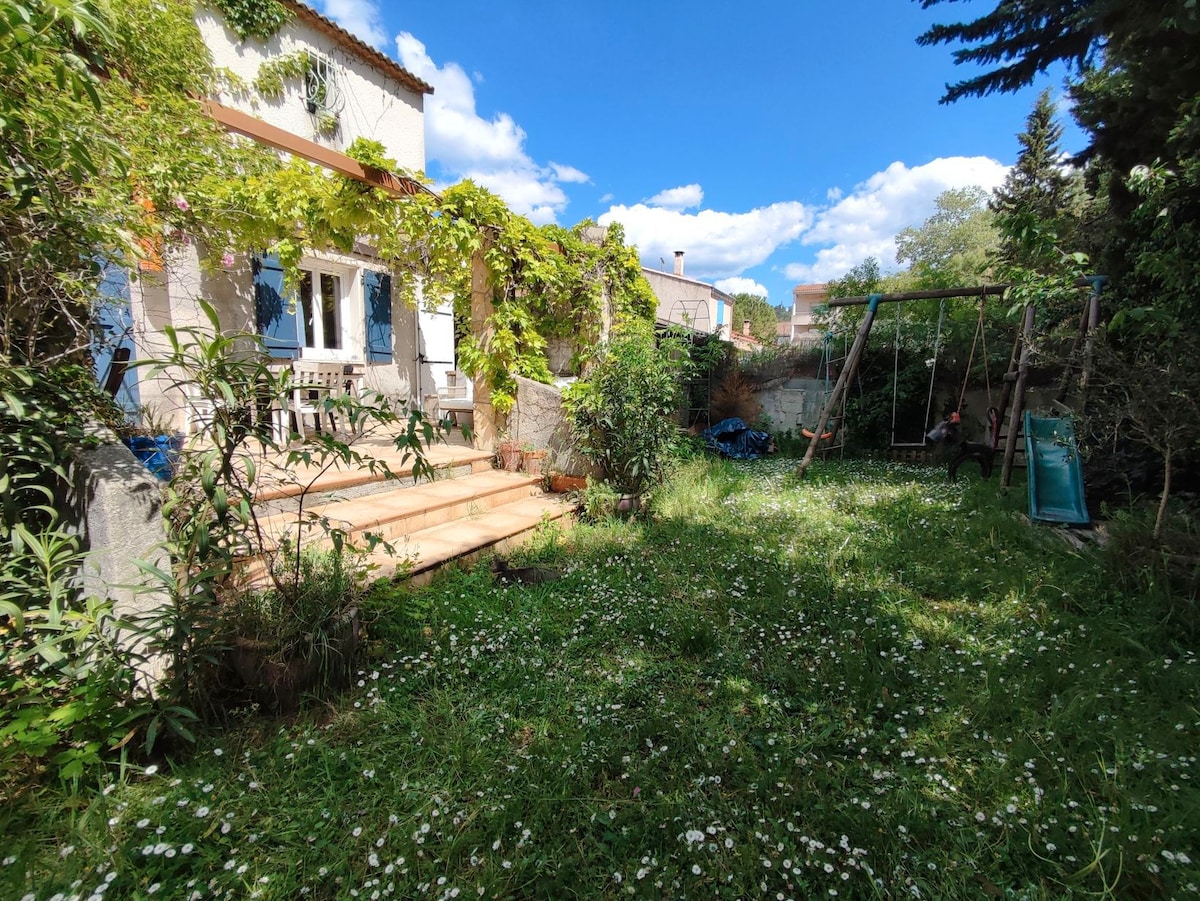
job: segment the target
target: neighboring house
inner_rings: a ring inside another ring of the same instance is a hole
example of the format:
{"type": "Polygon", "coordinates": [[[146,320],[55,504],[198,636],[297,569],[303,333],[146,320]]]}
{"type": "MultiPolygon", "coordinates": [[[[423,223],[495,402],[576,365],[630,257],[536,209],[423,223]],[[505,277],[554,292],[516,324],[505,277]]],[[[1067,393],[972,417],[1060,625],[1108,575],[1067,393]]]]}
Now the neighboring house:
{"type": "Polygon", "coordinates": [[[657,320],[660,325],[683,325],[698,332],[715,335],[728,341],[731,336],[731,322],[734,298],[709,284],[684,277],[684,251],[675,251],[674,272],[667,273],[642,266],[643,274],[649,283],[658,301],[657,320]]]}
{"type": "Polygon", "coordinates": [[[764,346],[762,342],[751,333],[751,321],[747,319],[743,321],[741,330],[732,332],[729,338],[735,349],[742,352],[751,353],[762,350],[764,346]]]}
{"type": "MultiPolygon", "coordinates": [[[[153,358],[166,347],[162,328],[201,325],[198,299],[213,303],[224,327],[261,333],[270,354],[277,358],[340,362],[363,381],[364,388],[418,404],[423,396],[445,387],[447,370],[455,369],[453,318],[447,305],[434,314],[408,308],[392,290],[393,273],[365,246],[350,254],[310,251],[302,260],[296,297],[283,296],[283,274],[275,258],[253,253],[241,254],[217,272],[201,267],[198,249],[186,245],[170,250],[160,271],[143,271],[135,281],[107,288],[107,295],[128,298],[128,309],[108,314],[101,326],[131,336],[136,358],[153,358]]],[[[306,76],[285,81],[282,96],[267,100],[248,90],[218,95],[214,115],[227,126],[271,146],[333,168],[348,159],[340,152],[359,136],[378,140],[405,171],[424,171],[424,98],[433,89],[396,63],[302,3],[283,0],[294,16],[267,42],[241,41],[219,14],[199,5],[195,20],[216,64],[248,86],[253,83],[263,62],[299,52],[308,56],[306,76]]],[[[154,382],[143,377],[139,385],[126,380],[123,402],[150,406],[184,424],[187,398],[164,377],[154,382]]]]}
{"type": "Polygon", "coordinates": [[[828,289],[826,284],[808,284],[798,285],[793,289],[793,306],[791,324],[790,343],[796,344],[818,342],[825,336],[816,320],[815,308],[828,302],[828,289]]]}
{"type": "Polygon", "coordinates": [[[776,339],[775,343],[778,345],[788,345],[792,343],[792,333],[793,327],[790,317],[789,320],[777,322],[776,327],[776,339]]]}

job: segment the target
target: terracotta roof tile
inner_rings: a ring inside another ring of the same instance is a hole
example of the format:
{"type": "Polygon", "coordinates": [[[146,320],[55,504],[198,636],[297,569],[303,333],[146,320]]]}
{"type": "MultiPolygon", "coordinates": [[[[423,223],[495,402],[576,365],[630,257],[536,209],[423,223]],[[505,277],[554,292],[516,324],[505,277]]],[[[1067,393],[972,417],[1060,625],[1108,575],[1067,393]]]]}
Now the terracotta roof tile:
{"type": "Polygon", "coordinates": [[[381,72],[395,79],[418,94],[434,94],[434,88],[410,72],[392,59],[307,5],[296,0],[281,0],[298,19],[325,33],[343,47],[355,54],[381,72]]]}

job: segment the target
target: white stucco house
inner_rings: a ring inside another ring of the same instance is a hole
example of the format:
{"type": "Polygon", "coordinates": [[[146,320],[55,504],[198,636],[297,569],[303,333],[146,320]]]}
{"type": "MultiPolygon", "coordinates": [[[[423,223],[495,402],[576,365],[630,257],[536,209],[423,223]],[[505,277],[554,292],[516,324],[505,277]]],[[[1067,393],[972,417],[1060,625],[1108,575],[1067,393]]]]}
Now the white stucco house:
{"type": "Polygon", "coordinates": [[[817,308],[827,303],[829,298],[827,285],[823,283],[798,285],[793,288],[793,305],[790,326],[790,335],[788,343],[796,344],[815,343],[820,342],[824,337],[824,331],[820,328],[817,317],[817,308]]]}
{"type": "MultiPolygon", "coordinates": [[[[446,388],[447,371],[455,368],[453,318],[448,304],[433,312],[410,309],[392,289],[393,273],[364,246],[352,255],[312,251],[303,258],[297,296],[284,296],[282,272],[276,260],[248,249],[217,271],[201,267],[199,249],[186,245],[171,248],[159,269],[144,266],[133,280],[111,266],[101,292],[111,301],[100,325],[109,343],[96,353],[98,378],[113,382],[113,357],[153,358],[165,348],[163,328],[201,325],[200,298],[214,304],[224,328],[260,333],[272,358],[342,363],[369,390],[418,404],[424,396],[446,388]]],[[[195,19],[216,66],[232,74],[234,84],[252,85],[264,61],[303,53],[308,60],[304,76],[285,80],[281,95],[267,99],[250,90],[228,91],[211,99],[210,110],[226,127],[286,153],[294,153],[332,169],[349,161],[341,152],[359,136],[378,140],[405,171],[424,172],[424,99],[433,89],[400,65],[302,3],[283,0],[293,16],[269,41],[241,40],[218,13],[198,5],[195,19]]],[[[152,380],[135,368],[126,374],[117,398],[130,410],[145,405],[184,428],[188,414],[187,397],[167,379],[152,380]]]]}
{"type": "Polygon", "coordinates": [[[731,337],[734,298],[712,285],[684,276],[684,251],[675,251],[673,271],[669,273],[642,266],[642,271],[657,299],[657,320],[660,325],[681,325],[701,333],[713,335],[729,341],[731,337]]]}

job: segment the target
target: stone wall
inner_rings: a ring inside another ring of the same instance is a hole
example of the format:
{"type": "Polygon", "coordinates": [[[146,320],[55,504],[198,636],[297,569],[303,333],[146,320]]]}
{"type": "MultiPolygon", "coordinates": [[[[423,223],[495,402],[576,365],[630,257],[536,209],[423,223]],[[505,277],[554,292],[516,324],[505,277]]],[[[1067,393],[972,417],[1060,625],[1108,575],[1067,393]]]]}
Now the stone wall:
{"type": "Polygon", "coordinates": [[[516,404],[509,415],[509,432],[511,437],[536,449],[547,449],[549,453],[544,469],[574,475],[589,474],[591,466],[573,450],[572,431],[563,408],[562,393],[558,387],[518,377],[518,391],[516,404]]]}
{"type": "Polygon", "coordinates": [[[790,429],[795,431],[802,427],[813,428],[818,420],[826,399],[828,387],[823,379],[792,378],[758,392],[757,397],[763,408],[763,415],[770,418],[772,430],[783,431],[790,429]]]}
{"type": "MultiPolygon", "coordinates": [[[[162,485],[130,451],[113,437],[111,442],[81,453],[74,466],[74,493],[67,501],[70,516],[89,553],[82,576],[82,589],[86,596],[112,599],[116,618],[136,621],[163,611],[171,602],[163,586],[150,584],[135,561],[142,561],[168,572],[171,564],[165,549],[166,534],[162,514],[162,485]]],[[[152,690],[165,673],[166,659],[152,659],[139,666],[145,687],[152,690]]],[[[135,636],[126,635],[122,643],[134,654],[147,652],[135,636]]]]}

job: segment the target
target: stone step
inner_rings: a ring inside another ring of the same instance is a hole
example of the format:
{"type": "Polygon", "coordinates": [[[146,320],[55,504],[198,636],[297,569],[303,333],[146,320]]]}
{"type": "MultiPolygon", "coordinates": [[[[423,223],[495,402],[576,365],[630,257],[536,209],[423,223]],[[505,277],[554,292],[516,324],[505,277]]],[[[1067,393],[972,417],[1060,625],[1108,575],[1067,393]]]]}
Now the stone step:
{"type": "Polygon", "coordinates": [[[496,508],[540,494],[540,477],[489,469],[459,478],[446,478],[405,487],[395,487],[360,497],[323,503],[306,504],[302,512],[284,512],[268,516],[259,521],[269,546],[285,535],[300,536],[305,543],[317,542],[328,547],[327,531],[334,529],[346,534],[351,544],[361,546],[364,542],[356,539],[368,531],[390,542],[445,523],[468,519],[496,508]]]}
{"type": "MultiPolygon", "coordinates": [[[[378,443],[355,444],[354,450],[363,456],[364,462],[338,461],[326,467],[313,463],[288,467],[285,457],[265,464],[256,495],[256,503],[271,514],[296,511],[302,499],[305,505],[351,499],[416,484],[413,474],[413,460],[404,456],[391,445],[378,443]],[[374,467],[365,462],[369,458],[374,467]]],[[[426,450],[426,461],[435,471],[437,478],[456,478],[492,471],[493,453],[456,445],[435,445],[426,450]]]]}
{"type": "Polygon", "coordinates": [[[560,495],[538,495],[505,504],[479,515],[441,524],[410,534],[406,541],[395,545],[395,556],[378,551],[367,556],[367,562],[374,567],[373,577],[402,577],[417,585],[426,584],[441,567],[453,562],[470,563],[487,553],[505,553],[529,539],[542,524],[554,521],[567,528],[574,521],[569,515],[572,506],[560,495]]]}

